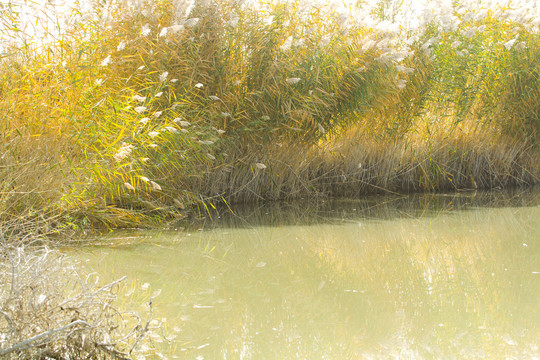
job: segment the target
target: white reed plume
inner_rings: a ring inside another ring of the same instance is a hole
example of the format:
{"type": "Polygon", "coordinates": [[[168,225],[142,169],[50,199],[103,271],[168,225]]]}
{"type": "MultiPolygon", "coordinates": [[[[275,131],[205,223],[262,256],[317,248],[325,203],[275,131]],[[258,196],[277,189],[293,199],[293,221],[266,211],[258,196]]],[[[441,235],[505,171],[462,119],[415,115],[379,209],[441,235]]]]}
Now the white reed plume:
{"type": "Polygon", "coordinates": [[[350,25],[350,15],[347,13],[342,13],[338,15],[336,21],[339,27],[343,29],[348,28],[350,25]]]}
{"type": "Polygon", "coordinates": [[[419,37],[416,35],[414,35],[410,37],[406,40],[406,44],[408,45],[411,45],[415,43],[415,42],[419,40],[419,37]]]}
{"type": "Polygon", "coordinates": [[[168,126],[164,127],[165,130],[171,133],[178,133],[178,129],[174,127],[170,126],[168,126]]]}
{"type": "Polygon", "coordinates": [[[151,180],[150,183],[153,191],[160,191],[162,190],[161,186],[157,183],[151,180]]]}
{"type": "Polygon", "coordinates": [[[183,120],[181,120],[183,119],[179,117],[177,118],[176,118],[172,121],[178,124],[182,127],[188,127],[192,124],[190,122],[183,120]]]}
{"type": "Polygon", "coordinates": [[[193,0],[176,0],[172,3],[174,4],[175,12],[175,19],[178,21],[182,21],[188,17],[191,13],[195,5],[195,1],[193,0]]]}
{"type": "Polygon", "coordinates": [[[513,39],[511,40],[507,41],[509,42],[504,43],[504,47],[508,50],[509,50],[513,47],[514,43],[518,40],[517,39],[513,39]]]}
{"type": "Polygon", "coordinates": [[[361,50],[364,52],[368,51],[372,46],[376,44],[376,41],[374,40],[369,40],[365,42],[362,47],[361,50]]]}
{"type": "Polygon", "coordinates": [[[301,81],[301,78],[297,78],[296,77],[292,78],[288,78],[285,80],[287,84],[291,85],[294,84],[295,84],[301,81]]]}
{"type": "Polygon", "coordinates": [[[139,114],[140,114],[146,111],[147,109],[147,107],[143,106],[137,106],[139,107],[135,107],[134,110],[139,114]]]}
{"type": "Polygon", "coordinates": [[[121,51],[125,49],[127,44],[126,43],[126,42],[122,40],[118,45],[117,47],[117,51],[121,51]]]}
{"type": "Polygon", "coordinates": [[[477,28],[475,27],[471,27],[471,28],[464,30],[463,29],[461,33],[464,37],[471,38],[476,34],[477,30],[477,28]]]}
{"type": "Polygon", "coordinates": [[[271,16],[267,16],[263,17],[262,22],[263,20],[263,24],[267,26],[272,24],[273,20],[274,20],[274,16],[272,14],[271,16]]]}
{"type": "Polygon", "coordinates": [[[140,35],[141,37],[145,37],[149,35],[151,32],[151,30],[148,24],[144,25],[141,31],[140,35]]]}
{"type": "Polygon", "coordinates": [[[136,94],[136,95],[133,96],[132,99],[138,101],[138,102],[142,102],[146,101],[147,98],[136,94]]]}
{"type": "Polygon", "coordinates": [[[293,36],[289,36],[280,47],[281,50],[283,51],[287,51],[291,48],[293,41],[293,36]]]}
{"type": "Polygon", "coordinates": [[[200,19],[198,18],[190,18],[185,21],[183,25],[187,28],[190,28],[195,26],[199,23],[200,19]]]}
{"type": "Polygon", "coordinates": [[[235,27],[237,26],[240,19],[238,16],[235,16],[231,18],[227,23],[227,25],[228,25],[234,28],[235,27]]]}
{"type": "Polygon", "coordinates": [[[398,80],[396,85],[398,89],[404,89],[406,87],[407,81],[408,80],[400,79],[398,80]]]}
{"type": "Polygon", "coordinates": [[[134,145],[130,144],[128,144],[124,142],[118,150],[116,154],[113,156],[116,162],[119,162],[123,160],[129,156],[132,152],[134,148],[134,145]]]}
{"type": "Polygon", "coordinates": [[[159,77],[160,82],[165,82],[169,74],[166,70],[165,72],[161,73],[159,77]]]}
{"type": "Polygon", "coordinates": [[[100,64],[100,66],[107,66],[111,63],[112,59],[111,60],[111,55],[108,55],[100,64]]]}
{"type": "Polygon", "coordinates": [[[182,25],[174,25],[169,27],[168,28],[168,32],[171,34],[176,34],[184,31],[185,29],[186,28],[182,25]]]}
{"type": "Polygon", "coordinates": [[[400,65],[396,65],[396,69],[398,72],[407,73],[411,73],[415,71],[413,70],[415,69],[400,65]]]}

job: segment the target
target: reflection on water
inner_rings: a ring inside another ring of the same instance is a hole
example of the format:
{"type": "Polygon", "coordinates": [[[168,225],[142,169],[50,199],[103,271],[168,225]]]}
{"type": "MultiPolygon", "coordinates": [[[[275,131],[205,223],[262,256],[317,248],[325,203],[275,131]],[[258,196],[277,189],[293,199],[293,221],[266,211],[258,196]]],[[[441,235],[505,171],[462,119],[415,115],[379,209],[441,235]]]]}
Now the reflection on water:
{"type": "Polygon", "coordinates": [[[152,335],[161,352],[169,358],[192,359],[475,359],[533,358],[540,355],[540,206],[538,190],[525,193],[488,193],[481,195],[381,197],[360,201],[341,201],[310,207],[277,205],[249,209],[244,217],[239,209],[234,216],[216,215],[212,226],[202,223],[200,229],[118,233],[98,240],[101,245],[71,251],[93,268],[115,279],[127,273],[140,292],[125,299],[140,304],[153,297],[155,324],[162,324],[152,335]]]}
{"type": "Polygon", "coordinates": [[[302,225],[326,223],[332,223],[359,218],[382,219],[387,219],[408,217],[435,216],[453,211],[479,208],[536,206],[540,201],[540,188],[518,189],[511,191],[471,192],[444,194],[380,195],[367,196],[361,199],[345,199],[310,201],[280,202],[248,205],[243,207],[235,206],[233,215],[227,207],[206,214],[206,209],[201,209],[200,214],[203,219],[195,223],[178,225],[189,228],[236,227],[251,227],[259,225],[275,226],[280,225],[302,225]]]}

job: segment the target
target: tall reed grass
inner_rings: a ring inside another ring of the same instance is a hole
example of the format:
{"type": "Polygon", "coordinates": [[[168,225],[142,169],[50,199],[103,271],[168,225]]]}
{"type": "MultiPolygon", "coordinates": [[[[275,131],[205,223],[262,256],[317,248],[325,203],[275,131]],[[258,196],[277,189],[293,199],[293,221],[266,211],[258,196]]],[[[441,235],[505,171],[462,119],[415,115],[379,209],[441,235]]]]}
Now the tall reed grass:
{"type": "Polygon", "coordinates": [[[20,30],[15,4],[1,6],[3,28],[0,91],[2,154],[0,158],[2,217],[21,218],[45,208],[62,215],[68,224],[128,226],[149,220],[182,216],[192,204],[292,198],[315,195],[355,196],[370,192],[434,191],[530,185],[538,182],[538,139],[540,92],[540,46],[535,8],[477,8],[458,1],[451,7],[433,6],[424,11],[425,20],[413,30],[395,23],[401,10],[382,1],[373,9],[301,2],[242,3],[226,1],[196,2],[112,0],[74,11],[69,25],[53,31],[42,25],[50,40],[40,44],[20,30]]]}

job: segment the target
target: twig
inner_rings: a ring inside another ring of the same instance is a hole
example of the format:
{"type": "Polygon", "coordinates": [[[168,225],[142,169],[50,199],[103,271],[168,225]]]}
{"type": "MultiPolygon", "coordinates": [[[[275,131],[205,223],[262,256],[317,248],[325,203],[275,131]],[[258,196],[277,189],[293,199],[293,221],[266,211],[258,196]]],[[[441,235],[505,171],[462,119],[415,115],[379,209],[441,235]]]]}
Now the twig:
{"type": "Polygon", "coordinates": [[[126,354],[117,350],[108,348],[106,344],[94,343],[98,348],[112,356],[114,358],[122,360],[129,360],[130,358],[125,356],[127,355],[126,354]]]}
{"type": "Polygon", "coordinates": [[[63,331],[72,327],[79,324],[84,325],[88,327],[93,327],[85,321],[81,320],[77,320],[62,327],[45,332],[37,335],[33,337],[16,344],[10,348],[4,350],[0,350],[0,356],[3,356],[15,351],[25,350],[26,349],[37,346],[38,345],[32,344],[36,341],[49,336],[53,334],[58,332],[63,331]]]}
{"type": "Polygon", "coordinates": [[[10,328],[10,332],[16,332],[16,328],[13,321],[8,315],[8,314],[0,310],[0,314],[3,315],[9,324],[10,328]]]}
{"type": "Polygon", "coordinates": [[[147,331],[148,331],[150,322],[152,318],[152,314],[153,310],[152,305],[152,301],[149,302],[150,312],[149,317],[145,326],[142,330],[129,352],[130,355],[138,343],[144,336],[147,331]]]}
{"type": "MultiPolygon", "coordinates": [[[[126,279],[127,279],[127,276],[123,276],[123,277],[117,280],[106,285],[92,293],[91,295],[95,295],[102,291],[103,291],[109,288],[126,279]]],[[[57,307],[61,307],[70,302],[82,296],[87,296],[88,298],[89,294],[79,294],[77,295],[64,301],[58,305],[57,306],[57,307]]]]}

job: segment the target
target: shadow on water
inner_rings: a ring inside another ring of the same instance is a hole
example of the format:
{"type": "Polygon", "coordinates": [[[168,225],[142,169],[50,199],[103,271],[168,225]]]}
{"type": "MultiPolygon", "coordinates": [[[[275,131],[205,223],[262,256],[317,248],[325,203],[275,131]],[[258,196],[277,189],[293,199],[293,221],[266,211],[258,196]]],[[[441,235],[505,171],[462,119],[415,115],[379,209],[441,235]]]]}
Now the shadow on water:
{"type": "Polygon", "coordinates": [[[213,223],[203,222],[182,230],[144,231],[116,234],[98,240],[101,245],[71,251],[93,269],[113,279],[128,274],[136,292],[125,298],[128,303],[143,304],[151,298],[156,307],[152,337],[161,352],[169,358],[190,359],[467,359],[528,359],[540,356],[537,343],[540,336],[540,205],[538,189],[525,191],[446,195],[421,195],[328,201],[313,207],[300,203],[267,205],[235,210],[235,215],[222,212],[213,223]]]}

